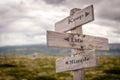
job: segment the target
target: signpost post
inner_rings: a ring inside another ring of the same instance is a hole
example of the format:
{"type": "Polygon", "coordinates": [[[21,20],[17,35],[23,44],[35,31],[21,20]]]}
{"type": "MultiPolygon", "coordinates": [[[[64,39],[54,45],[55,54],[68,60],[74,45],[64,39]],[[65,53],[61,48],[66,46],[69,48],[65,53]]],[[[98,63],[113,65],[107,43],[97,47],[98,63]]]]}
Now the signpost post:
{"type": "Polygon", "coordinates": [[[96,53],[95,55],[95,50],[107,50],[109,49],[108,44],[108,39],[100,37],[91,36],[87,35],[83,35],[82,29],[82,25],[89,22],[94,20],[94,18],[93,5],[89,6],[88,7],[81,10],[82,9],[75,8],[70,11],[70,16],[60,21],[55,24],[55,31],[57,31],[58,32],[48,31],[47,32],[47,45],[50,47],[56,47],[71,48],[72,50],[72,52],[71,57],[58,58],[56,61],[56,72],[71,71],[73,71],[74,80],[85,80],[84,73],[84,68],[94,67],[98,65],[97,58],[96,53]],[[63,33],[67,31],[71,31],[71,33],[63,33]]]}

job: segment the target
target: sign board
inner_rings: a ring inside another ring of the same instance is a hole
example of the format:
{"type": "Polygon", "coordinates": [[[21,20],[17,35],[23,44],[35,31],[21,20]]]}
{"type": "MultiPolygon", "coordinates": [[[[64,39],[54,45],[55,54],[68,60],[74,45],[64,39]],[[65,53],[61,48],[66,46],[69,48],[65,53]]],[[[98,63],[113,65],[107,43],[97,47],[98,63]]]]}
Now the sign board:
{"type": "Polygon", "coordinates": [[[76,27],[84,24],[94,20],[94,14],[93,9],[93,5],[89,6],[88,7],[78,11],[72,15],[67,17],[64,19],[60,21],[55,24],[55,31],[62,32],[63,32],[67,31],[76,27]]]}
{"type": "Polygon", "coordinates": [[[94,67],[98,65],[98,62],[97,57],[94,50],[89,51],[91,50],[85,52],[85,53],[81,55],[77,55],[73,57],[58,58],[56,61],[56,72],[61,72],[75,70],[86,68],[94,67]]]}
{"type": "Polygon", "coordinates": [[[89,49],[104,50],[108,50],[109,49],[108,44],[108,39],[99,37],[92,36],[79,34],[61,33],[59,32],[47,31],[47,45],[50,47],[59,47],[66,48],[70,48],[77,49],[75,48],[84,49],[89,49]]]}

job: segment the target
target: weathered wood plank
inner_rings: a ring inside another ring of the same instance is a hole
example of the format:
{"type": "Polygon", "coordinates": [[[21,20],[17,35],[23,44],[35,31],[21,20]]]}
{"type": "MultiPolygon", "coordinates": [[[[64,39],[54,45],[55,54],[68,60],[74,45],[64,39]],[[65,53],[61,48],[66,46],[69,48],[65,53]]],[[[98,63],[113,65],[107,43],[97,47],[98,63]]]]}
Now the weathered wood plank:
{"type": "Polygon", "coordinates": [[[79,34],[66,33],[62,33],[50,31],[47,31],[47,45],[50,47],[59,47],[66,48],[70,48],[77,49],[75,48],[84,49],[89,49],[104,50],[108,50],[109,48],[108,43],[108,39],[105,38],[92,36],[79,34]]]}
{"type": "Polygon", "coordinates": [[[58,58],[56,61],[56,72],[61,72],[74,70],[81,69],[85,68],[94,67],[98,65],[97,61],[97,57],[94,50],[87,50],[89,51],[85,51],[85,53],[80,55],[75,55],[77,56],[72,57],[58,58]]]}
{"type": "Polygon", "coordinates": [[[64,19],[60,21],[55,24],[55,31],[62,32],[64,32],[79,26],[94,20],[94,14],[93,9],[93,5],[92,5],[90,6],[89,6],[83,9],[76,12],[72,15],[67,17],[64,19]]]}

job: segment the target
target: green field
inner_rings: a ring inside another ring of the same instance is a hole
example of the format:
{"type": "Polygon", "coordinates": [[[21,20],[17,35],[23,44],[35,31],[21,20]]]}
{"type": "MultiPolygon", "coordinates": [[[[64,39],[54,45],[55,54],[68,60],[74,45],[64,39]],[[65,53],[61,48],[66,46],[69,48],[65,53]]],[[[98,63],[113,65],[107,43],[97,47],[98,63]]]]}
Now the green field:
{"type": "MultiPolygon", "coordinates": [[[[73,80],[72,72],[69,72],[55,73],[55,61],[58,56],[46,56],[40,55],[36,57],[34,57],[23,55],[7,55],[3,57],[0,57],[0,80],[73,80]]],[[[98,66],[94,68],[85,69],[85,80],[120,80],[120,56],[99,56],[99,66],[98,66]]]]}

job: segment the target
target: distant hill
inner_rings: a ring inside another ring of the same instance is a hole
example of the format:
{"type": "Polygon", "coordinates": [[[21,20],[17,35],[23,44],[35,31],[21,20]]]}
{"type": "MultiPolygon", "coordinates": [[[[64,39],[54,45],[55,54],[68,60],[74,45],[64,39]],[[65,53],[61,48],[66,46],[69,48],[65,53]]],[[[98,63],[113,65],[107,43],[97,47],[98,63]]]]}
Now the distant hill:
{"type": "Polygon", "coordinates": [[[116,52],[120,53],[120,44],[111,44],[109,45],[110,49],[109,52],[113,52],[114,54],[114,52],[118,53],[116,52]]]}
{"type": "Polygon", "coordinates": [[[37,44],[39,45],[28,45],[16,46],[12,46],[0,47],[0,53],[5,54],[20,54],[18,53],[23,54],[27,54],[40,53],[46,55],[68,55],[70,53],[70,49],[56,48],[50,48],[45,45],[37,44]]]}
{"type": "MultiPolygon", "coordinates": [[[[60,48],[51,48],[50,46],[50,48],[45,45],[37,44],[39,45],[28,45],[16,46],[12,46],[0,47],[0,54],[29,54],[38,53],[46,55],[70,55],[71,52],[70,49],[60,48]]],[[[106,52],[102,51],[97,51],[98,54],[107,54],[120,55],[120,44],[109,44],[110,48],[110,50],[106,52]]]]}

